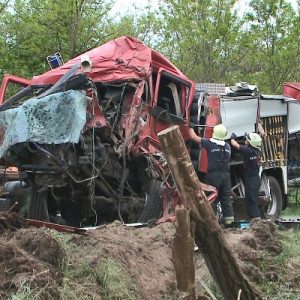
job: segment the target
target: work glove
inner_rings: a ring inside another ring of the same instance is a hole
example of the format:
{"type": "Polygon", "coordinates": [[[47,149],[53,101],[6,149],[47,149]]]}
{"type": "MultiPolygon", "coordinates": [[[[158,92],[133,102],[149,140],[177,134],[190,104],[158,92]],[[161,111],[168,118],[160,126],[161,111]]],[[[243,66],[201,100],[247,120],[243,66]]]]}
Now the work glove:
{"type": "Polygon", "coordinates": [[[237,137],[238,136],[234,133],[232,133],[230,139],[236,139],[237,137]]]}

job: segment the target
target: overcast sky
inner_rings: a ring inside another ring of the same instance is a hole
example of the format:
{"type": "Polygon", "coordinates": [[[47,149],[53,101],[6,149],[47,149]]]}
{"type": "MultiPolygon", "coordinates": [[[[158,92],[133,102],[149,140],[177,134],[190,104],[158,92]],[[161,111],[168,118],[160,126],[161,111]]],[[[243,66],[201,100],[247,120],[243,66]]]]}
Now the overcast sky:
{"type": "MultiPolygon", "coordinates": [[[[133,6],[137,6],[138,7],[142,10],[144,8],[149,4],[155,8],[159,6],[158,5],[159,0],[117,0],[116,3],[113,8],[111,13],[117,13],[124,14],[128,11],[133,10],[133,6]]],[[[244,12],[250,0],[240,0],[238,5],[238,9],[240,13],[244,12]]],[[[288,0],[293,6],[296,10],[297,6],[297,0],[288,0]]]]}

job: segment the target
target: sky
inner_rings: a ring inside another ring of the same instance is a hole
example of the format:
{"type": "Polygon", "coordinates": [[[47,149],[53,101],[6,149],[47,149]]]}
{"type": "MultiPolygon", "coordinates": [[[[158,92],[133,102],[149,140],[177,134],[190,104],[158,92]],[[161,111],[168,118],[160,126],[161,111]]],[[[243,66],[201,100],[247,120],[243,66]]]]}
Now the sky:
{"type": "Polygon", "coordinates": [[[155,7],[155,6],[159,6],[158,5],[159,0],[116,0],[116,4],[113,6],[112,11],[113,12],[117,12],[122,14],[123,11],[124,13],[128,10],[130,10],[133,6],[134,5],[141,8],[142,9],[146,7],[146,6],[150,4],[155,7]]]}
{"type": "MultiPolygon", "coordinates": [[[[116,0],[116,3],[113,8],[111,12],[112,13],[117,13],[124,14],[128,11],[129,11],[135,6],[139,7],[141,10],[150,4],[151,5],[155,8],[156,7],[158,7],[159,0],[116,0]]],[[[245,11],[250,0],[240,0],[238,4],[238,9],[241,14],[245,11]]],[[[288,0],[296,10],[297,7],[297,0],[288,0]]]]}

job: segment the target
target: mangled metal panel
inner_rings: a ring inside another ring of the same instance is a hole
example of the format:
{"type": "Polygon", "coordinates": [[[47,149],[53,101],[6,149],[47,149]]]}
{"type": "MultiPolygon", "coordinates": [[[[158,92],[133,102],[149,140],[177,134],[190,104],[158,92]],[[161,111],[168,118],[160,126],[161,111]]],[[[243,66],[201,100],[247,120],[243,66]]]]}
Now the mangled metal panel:
{"type": "Polygon", "coordinates": [[[285,97],[292,98],[298,101],[300,101],[300,83],[298,82],[288,82],[284,84],[283,93],[285,97]]]}
{"type": "Polygon", "coordinates": [[[238,136],[243,136],[247,131],[247,133],[255,131],[255,126],[257,118],[258,102],[258,98],[252,98],[246,97],[248,98],[221,98],[220,105],[220,109],[222,122],[226,127],[228,131],[227,138],[229,138],[233,132],[238,136]]]}
{"type": "Polygon", "coordinates": [[[284,102],[284,97],[280,95],[261,95],[260,104],[260,117],[264,117],[281,116],[287,115],[287,103],[284,102]]]}
{"type": "MultiPolygon", "coordinates": [[[[179,69],[160,53],[146,46],[144,43],[137,39],[132,37],[123,36],[108,42],[83,54],[88,57],[92,64],[92,68],[88,76],[95,82],[116,82],[132,80],[140,80],[148,78],[152,71],[153,65],[159,67],[164,66],[180,76],[181,78],[188,79],[179,69]]],[[[61,66],[38,76],[34,76],[31,81],[31,85],[36,86],[54,84],[66,73],[74,66],[81,63],[81,59],[83,55],[79,55],[61,66]]]]}
{"type": "Polygon", "coordinates": [[[75,143],[79,142],[80,134],[86,122],[86,108],[88,101],[85,92],[81,91],[71,91],[53,94],[40,99],[33,98],[26,101],[19,107],[0,112],[0,156],[1,158],[12,145],[23,142],[35,142],[43,144],[48,144],[75,143]]]}
{"type": "Polygon", "coordinates": [[[289,102],[288,105],[288,128],[289,134],[295,133],[300,131],[300,123],[299,119],[300,111],[300,103],[294,102],[289,102]]]}

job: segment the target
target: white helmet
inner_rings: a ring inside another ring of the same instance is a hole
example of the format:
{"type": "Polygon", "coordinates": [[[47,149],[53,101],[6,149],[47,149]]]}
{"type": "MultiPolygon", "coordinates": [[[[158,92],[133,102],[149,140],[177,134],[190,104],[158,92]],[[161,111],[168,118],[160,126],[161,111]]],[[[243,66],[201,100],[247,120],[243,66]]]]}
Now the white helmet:
{"type": "Polygon", "coordinates": [[[225,126],[223,124],[219,124],[215,126],[214,125],[212,137],[215,139],[220,140],[225,140],[227,134],[227,130],[225,126]]]}
{"type": "Polygon", "coordinates": [[[255,148],[259,149],[261,148],[262,140],[261,136],[259,134],[255,133],[251,133],[246,135],[246,138],[251,146],[255,148]]]}

